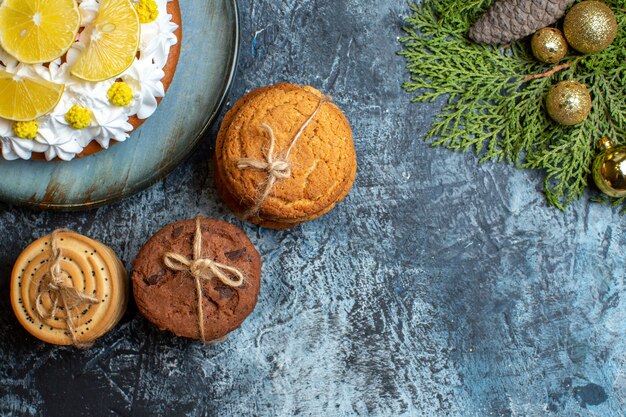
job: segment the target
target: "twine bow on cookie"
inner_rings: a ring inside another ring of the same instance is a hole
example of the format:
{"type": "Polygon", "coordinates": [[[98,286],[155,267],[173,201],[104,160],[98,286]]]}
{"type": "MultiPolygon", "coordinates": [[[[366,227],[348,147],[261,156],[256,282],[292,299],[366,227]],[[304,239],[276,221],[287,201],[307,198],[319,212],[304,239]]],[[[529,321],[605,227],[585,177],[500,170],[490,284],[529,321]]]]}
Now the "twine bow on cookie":
{"type": "Polygon", "coordinates": [[[240,170],[247,169],[253,169],[267,173],[267,180],[263,189],[257,198],[254,205],[242,215],[245,221],[259,212],[260,208],[270,195],[273,188],[277,181],[290,178],[292,174],[289,158],[292,151],[305,130],[314,119],[321,109],[323,104],[332,101],[330,97],[323,95],[320,99],[316,108],[312,114],[308,117],[293,138],[288,148],[282,157],[277,157],[274,153],[274,149],[276,145],[276,137],[272,128],[266,124],[259,125],[267,134],[269,138],[269,147],[264,160],[257,160],[250,158],[243,158],[239,159],[237,166],[240,170]]]}
{"type": "Polygon", "coordinates": [[[197,312],[199,332],[201,341],[206,343],[204,327],[204,315],[202,303],[203,298],[202,287],[202,281],[211,281],[214,277],[227,286],[235,288],[243,285],[245,278],[243,273],[239,270],[235,268],[206,258],[202,258],[202,241],[201,216],[197,216],[193,247],[193,259],[189,259],[182,255],[177,253],[171,252],[166,253],[163,258],[164,264],[173,271],[185,272],[189,272],[195,281],[197,300],[197,312]]]}
{"type": "Polygon", "coordinates": [[[62,256],[62,252],[58,245],[57,236],[60,232],[69,232],[63,229],[58,229],[53,232],[50,237],[51,241],[51,257],[48,261],[50,266],[48,271],[44,277],[44,281],[39,288],[36,301],[36,310],[41,320],[56,319],[60,307],[64,308],[66,326],[69,331],[73,346],[79,347],[88,347],[90,343],[82,343],[77,340],[74,318],[71,313],[71,310],[79,306],[91,306],[99,303],[98,299],[80,291],[74,287],[69,285],[63,274],[60,263],[62,256]],[[53,303],[52,309],[48,312],[44,311],[42,299],[44,293],[48,293],[53,303]]]}

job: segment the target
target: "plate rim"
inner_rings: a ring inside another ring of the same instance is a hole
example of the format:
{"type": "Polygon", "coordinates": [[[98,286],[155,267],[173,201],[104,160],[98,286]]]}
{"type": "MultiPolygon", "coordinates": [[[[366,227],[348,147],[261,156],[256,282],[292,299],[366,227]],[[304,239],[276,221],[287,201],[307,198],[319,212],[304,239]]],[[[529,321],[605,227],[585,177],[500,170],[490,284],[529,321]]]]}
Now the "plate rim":
{"type": "Polygon", "coordinates": [[[232,6],[234,15],[234,25],[233,29],[234,41],[234,45],[229,72],[220,94],[219,102],[202,127],[194,137],[188,150],[181,158],[168,162],[156,177],[138,182],[137,184],[130,188],[98,200],[81,203],[63,203],[20,201],[7,202],[19,206],[43,210],[56,211],[77,211],[93,209],[115,203],[145,190],[162,181],[173,172],[172,171],[189,158],[193,150],[197,148],[202,139],[213,126],[217,120],[227,102],[235,80],[240,56],[241,29],[240,14],[237,0],[229,0],[232,6]]]}

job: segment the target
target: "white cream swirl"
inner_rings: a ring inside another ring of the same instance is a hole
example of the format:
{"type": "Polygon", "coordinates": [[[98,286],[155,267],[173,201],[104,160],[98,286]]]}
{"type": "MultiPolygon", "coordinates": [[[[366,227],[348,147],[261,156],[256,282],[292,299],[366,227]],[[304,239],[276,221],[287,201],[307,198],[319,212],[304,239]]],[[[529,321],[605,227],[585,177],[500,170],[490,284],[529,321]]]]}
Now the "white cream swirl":
{"type": "Polygon", "coordinates": [[[43,152],[48,148],[33,140],[22,139],[19,141],[12,140],[14,133],[12,127],[12,122],[0,118],[0,142],[2,145],[2,154],[4,158],[8,160],[25,159],[30,159],[33,152],[43,152]]]}
{"type": "MultiPolygon", "coordinates": [[[[51,113],[39,119],[39,130],[35,139],[29,140],[17,137],[13,131],[13,123],[0,118],[0,142],[2,146],[2,156],[7,160],[30,159],[33,152],[44,153],[48,160],[59,158],[66,161],[74,158],[94,139],[105,149],[110,146],[111,140],[125,141],[134,127],[129,122],[129,118],[135,115],[141,119],[149,118],[157,108],[157,98],[163,97],[165,93],[162,81],[165,75],[163,68],[167,62],[171,47],[178,42],[174,33],[179,27],[172,22],[172,16],[166,12],[167,4],[170,0],[157,0],[159,14],[156,21],[142,25],[139,52],[139,57],[121,77],[133,90],[133,100],[129,106],[118,107],[110,103],[106,93],[115,80],[113,79],[96,83],[87,82],[70,75],[71,66],[87,45],[79,38],[66,55],[66,63],[59,59],[46,65],[25,65],[19,63],[0,48],[0,69],[18,75],[41,79],[65,85],[65,91],[59,103],[51,113]],[[65,119],[65,114],[75,103],[90,109],[92,113],[91,123],[87,128],[78,130],[71,127],[65,119]]],[[[79,5],[83,27],[93,21],[99,9],[99,0],[81,0],[79,5]]]]}
{"type": "Polygon", "coordinates": [[[170,48],[179,41],[174,33],[179,27],[171,21],[172,16],[163,11],[167,10],[167,0],[157,0],[159,16],[154,22],[142,25],[141,39],[139,48],[141,58],[145,58],[152,59],[156,65],[162,68],[166,65],[168,59],[170,48]]]}
{"type": "Polygon", "coordinates": [[[161,67],[157,66],[150,58],[141,58],[135,60],[134,64],[122,75],[122,79],[132,88],[134,94],[133,101],[130,107],[130,114],[136,114],[139,119],[145,119],[149,117],[156,111],[158,103],[157,99],[165,96],[164,86],[161,81],[165,75],[161,67]]]}
{"type": "Polygon", "coordinates": [[[112,111],[93,110],[92,126],[90,129],[93,139],[97,141],[103,148],[108,149],[111,139],[115,140],[119,142],[126,140],[129,136],[129,132],[133,130],[133,126],[128,121],[127,111],[123,108],[117,108],[112,111]]]}

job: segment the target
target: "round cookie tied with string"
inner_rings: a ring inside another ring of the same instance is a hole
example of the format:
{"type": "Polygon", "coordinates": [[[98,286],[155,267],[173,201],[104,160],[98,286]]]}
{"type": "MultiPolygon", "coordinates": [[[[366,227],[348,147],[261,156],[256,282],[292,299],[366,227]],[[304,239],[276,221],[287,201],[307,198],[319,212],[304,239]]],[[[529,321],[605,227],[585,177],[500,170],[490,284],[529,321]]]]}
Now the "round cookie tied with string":
{"type": "Polygon", "coordinates": [[[255,308],[259,293],[262,262],[259,254],[248,237],[237,226],[221,221],[198,216],[194,219],[184,220],[166,226],[155,234],[141,249],[135,260],[132,278],[135,301],[142,315],[160,329],[169,331],[179,336],[199,340],[205,343],[219,342],[229,333],[239,327],[255,308]]]}
{"type": "Polygon", "coordinates": [[[318,218],[332,209],[347,196],[355,180],[357,164],[351,128],[343,112],[333,103],[331,98],[311,87],[283,83],[254,90],[239,100],[226,115],[218,133],[215,155],[215,178],[218,192],[226,204],[238,217],[255,224],[276,229],[284,229],[318,218]]]}
{"type": "Polygon", "coordinates": [[[14,311],[21,325],[34,336],[45,342],[60,345],[73,345],[80,348],[88,347],[97,339],[112,329],[119,321],[125,312],[129,293],[128,277],[123,264],[111,249],[99,242],[68,230],[57,230],[51,234],[38,239],[27,247],[17,259],[11,277],[11,300],[14,311]]]}

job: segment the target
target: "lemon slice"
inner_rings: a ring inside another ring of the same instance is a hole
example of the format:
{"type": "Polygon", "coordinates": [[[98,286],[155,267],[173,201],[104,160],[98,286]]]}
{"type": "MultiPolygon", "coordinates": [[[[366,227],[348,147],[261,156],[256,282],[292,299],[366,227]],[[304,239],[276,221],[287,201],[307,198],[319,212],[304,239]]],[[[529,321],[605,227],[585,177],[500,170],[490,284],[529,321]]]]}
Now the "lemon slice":
{"type": "Polygon", "coordinates": [[[139,46],[140,36],[140,25],[138,16],[132,3],[128,0],[101,0],[99,11],[94,21],[83,33],[89,43],[72,68],[71,73],[75,76],[85,80],[94,82],[103,81],[118,76],[133,64],[139,46]]]}
{"type": "Polygon", "coordinates": [[[64,55],[74,43],[80,26],[81,19],[76,0],[5,0],[0,3],[0,44],[5,51],[23,63],[32,64],[50,62],[64,55]]]}
{"type": "Polygon", "coordinates": [[[0,109],[0,117],[14,121],[28,121],[36,119],[51,112],[56,106],[60,100],[64,91],[64,85],[53,83],[45,80],[22,77],[4,71],[0,71],[0,109]]]}

